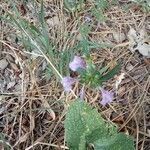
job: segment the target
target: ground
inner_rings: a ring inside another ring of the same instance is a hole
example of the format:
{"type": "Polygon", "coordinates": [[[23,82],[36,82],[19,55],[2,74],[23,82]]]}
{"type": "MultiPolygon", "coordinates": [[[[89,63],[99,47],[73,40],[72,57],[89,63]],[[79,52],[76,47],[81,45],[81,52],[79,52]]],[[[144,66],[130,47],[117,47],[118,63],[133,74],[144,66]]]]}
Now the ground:
{"type": "Polygon", "coordinates": [[[1,24],[0,53],[0,133],[0,149],[11,148],[17,150],[26,150],[33,149],[37,150],[60,149],[68,149],[64,137],[64,119],[69,104],[79,96],[82,86],[81,84],[76,83],[73,88],[72,92],[68,93],[65,92],[60,82],[61,78],[67,75],[71,72],[71,76],[78,76],[70,71],[68,65],[74,55],[78,55],[82,57],[89,54],[97,68],[107,65],[114,67],[116,63],[121,64],[121,70],[116,76],[104,83],[103,87],[109,90],[115,90],[115,96],[114,101],[104,107],[100,104],[101,96],[100,92],[87,86],[84,87],[85,91],[84,100],[89,103],[92,107],[96,108],[105,120],[116,123],[120,131],[130,135],[134,138],[136,150],[150,150],[150,60],[149,55],[145,54],[145,51],[149,51],[150,39],[149,40],[150,30],[150,15],[149,2],[142,3],[128,0],[108,1],[103,0],[99,9],[94,0],[87,0],[78,5],[78,9],[70,10],[65,3],[68,0],[44,0],[44,10],[41,9],[41,0],[25,0],[19,1],[15,0],[9,1],[5,0],[0,3],[1,24]],[[140,41],[134,39],[134,44],[129,33],[133,29],[139,37],[142,36],[142,41],[148,48],[142,53],[137,45],[140,41]],[[116,82],[120,79],[121,75],[125,76],[120,81],[118,88],[115,88],[116,82]],[[46,28],[43,22],[46,21],[46,28]],[[43,15],[44,21],[42,19],[43,15]]]}

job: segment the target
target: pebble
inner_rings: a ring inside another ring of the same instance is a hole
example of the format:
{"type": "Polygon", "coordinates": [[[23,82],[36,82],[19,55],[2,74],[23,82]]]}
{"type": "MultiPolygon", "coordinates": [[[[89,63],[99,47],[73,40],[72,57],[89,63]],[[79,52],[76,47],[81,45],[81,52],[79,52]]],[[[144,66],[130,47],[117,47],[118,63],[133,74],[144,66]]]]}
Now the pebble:
{"type": "Polygon", "coordinates": [[[0,62],[0,70],[2,70],[6,69],[6,68],[8,65],[8,63],[6,59],[1,59],[0,62]]]}

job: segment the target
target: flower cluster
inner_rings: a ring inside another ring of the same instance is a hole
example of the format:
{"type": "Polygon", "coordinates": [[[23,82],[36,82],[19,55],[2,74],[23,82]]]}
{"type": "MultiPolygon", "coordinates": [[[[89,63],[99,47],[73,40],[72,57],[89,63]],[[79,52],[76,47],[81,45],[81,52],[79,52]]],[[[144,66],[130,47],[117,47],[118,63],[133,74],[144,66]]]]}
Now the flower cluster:
{"type": "Polygon", "coordinates": [[[72,89],[72,83],[73,85],[76,81],[77,80],[69,76],[67,76],[63,78],[61,82],[63,86],[65,91],[68,92],[72,89]]]}
{"type": "MultiPolygon", "coordinates": [[[[93,76],[93,72],[95,73],[95,71],[93,70],[89,72],[89,70],[88,71],[90,65],[89,66],[87,65],[85,60],[78,56],[74,56],[74,59],[69,64],[69,68],[73,71],[84,70],[82,71],[87,70],[88,70],[84,76],[87,76],[85,77],[90,83],[93,79],[95,83],[96,82],[98,82],[94,80],[97,79],[98,79],[97,76],[98,72],[96,70],[96,75],[94,74],[93,76]],[[92,74],[92,75],[88,75],[91,74],[92,74]]],[[[65,78],[64,76],[61,82],[65,91],[67,92],[71,91],[72,87],[75,82],[79,81],[78,79],[70,77],[71,76],[66,76],[65,78]]],[[[102,88],[100,88],[101,93],[102,95],[102,99],[100,103],[104,106],[107,104],[112,102],[114,95],[114,93],[110,91],[105,90],[102,88]]],[[[82,98],[84,97],[83,94],[84,92],[82,88],[82,91],[79,93],[82,93],[82,98]]],[[[82,78],[82,75],[81,76],[82,78]]]]}
{"type": "Polygon", "coordinates": [[[105,90],[102,88],[100,88],[102,95],[102,101],[100,103],[104,106],[109,103],[111,103],[114,97],[114,93],[110,91],[105,90]]]}
{"type": "Polygon", "coordinates": [[[73,71],[77,71],[80,67],[82,69],[86,69],[86,63],[81,57],[77,56],[75,56],[72,62],[69,63],[69,68],[73,71]]]}
{"type": "MultiPolygon", "coordinates": [[[[79,69],[86,69],[86,62],[80,57],[79,56],[75,56],[72,62],[69,63],[69,68],[73,71],[77,71],[79,69]]],[[[72,85],[78,80],[69,76],[67,76],[63,78],[61,82],[63,86],[65,91],[68,92],[72,89],[72,85]]]]}

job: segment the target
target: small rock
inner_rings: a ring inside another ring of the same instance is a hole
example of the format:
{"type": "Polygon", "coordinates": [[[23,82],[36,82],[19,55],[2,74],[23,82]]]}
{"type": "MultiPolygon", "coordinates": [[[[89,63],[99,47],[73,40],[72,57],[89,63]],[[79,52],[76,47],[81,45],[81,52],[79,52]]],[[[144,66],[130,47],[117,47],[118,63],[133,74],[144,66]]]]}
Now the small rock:
{"type": "Polygon", "coordinates": [[[148,35],[146,32],[147,31],[143,28],[138,31],[137,31],[132,28],[131,27],[128,33],[129,44],[130,42],[129,47],[129,48],[131,52],[135,52],[137,49],[139,52],[139,53],[146,57],[150,58],[150,45],[148,35]]]}
{"type": "Polygon", "coordinates": [[[150,58],[150,45],[149,44],[143,43],[144,44],[139,44],[137,47],[137,49],[142,55],[147,57],[150,58]]]}
{"type": "Polygon", "coordinates": [[[125,34],[123,33],[115,32],[114,31],[113,36],[117,43],[122,43],[126,38],[125,34]]]}
{"type": "Polygon", "coordinates": [[[53,18],[50,18],[46,20],[47,24],[51,27],[58,26],[60,25],[60,21],[58,16],[54,16],[53,18]]]}
{"type": "Polygon", "coordinates": [[[0,70],[4,70],[8,65],[8,63],[6,59],[1,59],[0,62],[0,70]]]}
{"type": "Polygon", "coordinates": [[[125,68],[126,68],[127,71],[131,71],[134,67],[131,63],[128,63],[125,68]]]}
{"type": "Polygon", "coordinates": [[[2,114],[5,110],[6,108],[5,107],[1,107],[0,110],[0,114],[2,114]]]}
{"type": "Polygon", "coordinates": [[[7,86],[7,90],[15,86],[16,82],[14,81],[12,81],[8,83],[7,86]]]}
{"type": "Polygon", "coordinates": [[[19,82],[19,83],[15,85],[15,90],[13,91],[17,92],[21,92],[21,85],[22,87],[21,82],[19,82]]]}

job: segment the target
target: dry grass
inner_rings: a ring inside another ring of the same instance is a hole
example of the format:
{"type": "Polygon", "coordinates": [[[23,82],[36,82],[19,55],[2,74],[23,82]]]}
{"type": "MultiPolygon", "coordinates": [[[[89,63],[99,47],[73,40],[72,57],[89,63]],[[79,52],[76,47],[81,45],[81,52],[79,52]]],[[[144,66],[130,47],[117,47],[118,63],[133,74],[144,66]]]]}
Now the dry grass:
{"type": "MultiPolygon", "coordinates": [[[[10,146],[13,150],[26,150],[33,149],[37,150],[60,149],[68,149],[64,141],[64,132],[63,121],[69,103],[75,99],[79,93],[81,88],[80,85],[76,84],[72,92],[67,95],[64,92],[61,85],[55,77],[50,78],[50,80],[46,80],[45,76],[42,72],[43,62],[52,63],[49,56],[43,54],[35,59],[31,59],[30,54],[24,49],[20,43],[16,44],[15,39],[17,32],[15,28],[10,27],[10,25],[5,22],[1,21],[0,58],[6,58],[9,63],[5,71],[0,71],[0,75],[2,78],[1,83],[5,83],[4,88],[1,88],[0,103],[0,131],[4,138],[5,144],[10,146]],[[15,79],[15,85],[7,89],[7,84],[15,79]]],[[[112,48],[91,49],[91,55],[94,62],[98,67],[109,63],[113,66],[113,62],[119,61],[121,63],[122,67],[121,73],[125,73],[125,78],[121,83],[117,92],[114,102],[110,105],[106,107],[102,107],[99,103],[100,96],[98,92],[87,87],[85,87],[85,100],[98,109],[105,119],[114,122],[119,126],[119,130],[133,136],[135,140],[136,150],[150,150],[150,60],[137,53],[133,54],[128,50],[128,45],[129,43],[126,37],[130,27],[133,27],[137,29],[144,27],[147,29],[148,34],[150,34],[148,28],[150,14],[143,12],[139,6],[133,4],[126,12],[120,7],[126,4],[124,3],[117,6],[113,6],[106,11],[105,14],[108,19],[105,23],[98,23],[94,20],[92,20],[93,26],[88,38],[92,41],[96,41],[108,43],[112,45],[112,48]],[[114,32],[124,33],[126,38],[120,42],[116,42],[113,36],[114,32]]],[[[66,13],[63,9],[63,2],[47,0],[45,3],[46,14],[49,25],[49,32],[50,38],[56,45],[57,50],[61,52],[66,50],[66,48],[71,48],[77,43],[76,38],[80,40],[79,33],[80,24],[84,22],[85,16],[89,16],[88,11],[93,4],[88,3],[84,6],[84,10],[71,15],[66,13]],[[74,38],[67,38],[67,33],[74,38]]],[[[19,1],[17,3],[18,8],[21,12],[23,17],[34,23],[38,20],[32,16],[32,9],[29,4],[25,11],[19,1]]],[[[3,8],[1,11],[2,15],[11,10],[9,3],[2,2],[1,7],[3,8]]],[[[117,76],[115,78],[106,83],[109,90],[114,88],[117,76]]],[[[0,149],[4,149],[3,145],[0,143],[0,149]]],[[[63,76],[58,72],[59,77],[63,76]]],[[[0,141],[2,143],[2,138],[0,141]]]]}

